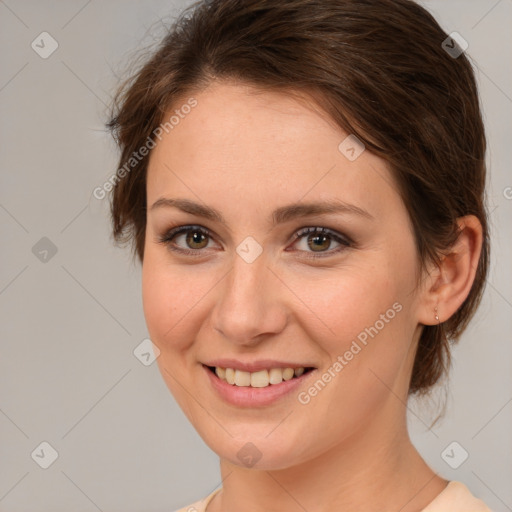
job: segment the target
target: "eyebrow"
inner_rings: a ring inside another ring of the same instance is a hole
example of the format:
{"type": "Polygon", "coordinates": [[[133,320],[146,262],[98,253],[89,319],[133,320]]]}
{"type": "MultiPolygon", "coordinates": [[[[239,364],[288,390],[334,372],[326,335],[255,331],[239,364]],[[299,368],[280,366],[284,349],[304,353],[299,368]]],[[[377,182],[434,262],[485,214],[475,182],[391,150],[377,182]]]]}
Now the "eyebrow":
{"type": "MultiPolygon", "coordinates": [[[[318,215],[341,213],[361,216],[374,221],[374,216],[365,210],[357,206],[335,199],[335,200],[316,202],[299,202],[280,207],[272,212],[270,219],[273,225],[290,221],[296,218],[318,215]]],[[[227,225],[227,222],[219,211],[211,207],[197,203],[188,199],[182,199],[160,198],[151,205],[150,211],[165,207],[173,207],[187,213],[201,217],[227,225]]]]}

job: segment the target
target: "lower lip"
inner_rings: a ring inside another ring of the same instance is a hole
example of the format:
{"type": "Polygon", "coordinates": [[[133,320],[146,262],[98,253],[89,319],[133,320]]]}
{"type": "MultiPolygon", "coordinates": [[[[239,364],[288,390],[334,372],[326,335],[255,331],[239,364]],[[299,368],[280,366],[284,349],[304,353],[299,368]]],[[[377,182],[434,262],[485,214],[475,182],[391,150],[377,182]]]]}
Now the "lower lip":
{"type": "Polygon", "coordinates": [[[232,385],[221,379],[204,365],[203,368],[207,374],[212,386],[216,391],[226,402],[239,407],[256,407],[269,405],[288,395],[297,390],[311,374],[317,370],[312,370],[302,375],[280,383],[280,384],[266,386],[261,388],[240,386],[232,385]]]}

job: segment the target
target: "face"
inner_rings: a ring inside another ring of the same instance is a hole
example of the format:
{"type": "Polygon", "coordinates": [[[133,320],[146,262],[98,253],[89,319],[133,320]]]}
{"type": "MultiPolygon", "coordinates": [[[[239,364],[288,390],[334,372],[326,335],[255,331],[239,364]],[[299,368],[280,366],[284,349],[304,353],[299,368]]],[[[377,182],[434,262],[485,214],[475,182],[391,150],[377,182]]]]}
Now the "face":
{"type": "Polygon", "coordinates": [[[220,457],[242,467],[246,455],[253,456],[253,467],[276,470],[305,462],[359,437],[382,431],[400,415],[407,392],[417,336],[419,299],[415,287],[418,264],[411,224],[386,162],[364,150],[347,141],[339,148],[347,135],[310,102],[276,92],[257,92],[249,87],[217,82],[194,97],[197,105],[183,109],[178,123],[162,137],[151,154],[147,178],[147,226],[142,276],[144,312],[150,337],[159,350],[158,365],[167,386],[201,437],[220,457]],[[232,367],[236,381],[233,385],[216,376],[207,366],[232,367]],[[315,368],[305,373],[276,370],[284,368],[315,368]],[[275,384],[264,386],[268,377],[276,378],[275,384]]]}

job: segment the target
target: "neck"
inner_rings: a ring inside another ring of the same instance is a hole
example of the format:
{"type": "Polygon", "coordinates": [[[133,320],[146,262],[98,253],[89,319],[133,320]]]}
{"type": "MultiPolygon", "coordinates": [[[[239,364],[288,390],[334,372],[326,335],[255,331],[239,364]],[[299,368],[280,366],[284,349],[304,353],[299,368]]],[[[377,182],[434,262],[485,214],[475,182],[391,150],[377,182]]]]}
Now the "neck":
{"type": "Polygon", "coordinates": [[[227,460],[221,458],[221,472],[223,487],[208,506],[207,512],[221,512],[239,510],[246,512],[296,510],[302,509],[311,512],[325,512],[338,509],[346,512],[395,510],[402,512],[419,512],[435,498],[448,484],[428,467],[410,441],[406,424],[405,406],[398,425],[376,418],[365,429],[358,432],[313,459],[286,469],[270,470],[247,469],[233,464],[227,460]]]}

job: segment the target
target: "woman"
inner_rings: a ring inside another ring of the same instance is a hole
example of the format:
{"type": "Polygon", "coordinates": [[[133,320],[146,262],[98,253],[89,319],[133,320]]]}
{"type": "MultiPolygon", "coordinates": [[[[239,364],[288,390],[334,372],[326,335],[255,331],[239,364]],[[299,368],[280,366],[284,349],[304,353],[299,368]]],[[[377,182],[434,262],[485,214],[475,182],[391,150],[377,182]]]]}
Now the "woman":
{"type": "Polygon", "coordinates": [[[428,393],[445,374],[450,364],[449,340],[457,340],[479,305],[488,269],[489,247],[484,191],[485,177],[485,139],[474,76],[459,39],[447,36],[427,11],[409,0],[215,0],[199,3],[185,12],[140,71],[121,88],[109,125],[121,148],[120,165],[111,203],[113,235],[120,242],[131,241],[142,266],[144,314],[162,376],[182,409],[205,442],[219,455],[223,485],[204,499],[182,509],[212,512],[294,510],[489,511],[461,482],[447,481],[428,466],[411,443],[406,424],[407,396],[428,393]]]}

